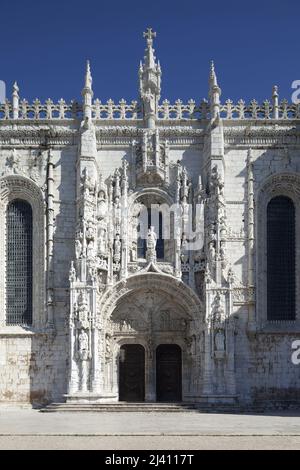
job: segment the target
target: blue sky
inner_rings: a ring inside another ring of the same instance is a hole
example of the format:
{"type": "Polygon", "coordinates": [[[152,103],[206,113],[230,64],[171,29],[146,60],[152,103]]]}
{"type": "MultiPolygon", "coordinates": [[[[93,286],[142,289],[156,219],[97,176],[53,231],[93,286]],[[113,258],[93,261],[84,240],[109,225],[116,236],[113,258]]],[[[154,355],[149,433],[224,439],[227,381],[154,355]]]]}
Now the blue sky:
{"type": "Polygon", "coordinates": [[[135,99],[138,93],[137,74],[139,61],[143,56],[145,45],[142,33],[149,25],[158,33],[155,42],[156,55],[160,60],[162,68],[162,98],[186,100],[192,98],[199,100],[207,96],[207,85],[210,59],[214,60],[219,82],[222,89],[222,101],[229,97],[234,100],[244,98],[247,102],[254,97],[260,101],[270,97],[273,83],[279,86],[280,98],[291,98],[291,82],[300,78],[300,0],[205,1],[198,0],[129,0],[125,1],[115,0],[106,1],[98,0],[52,0],[48,2],[40,0],[1,0],[0,9],[0,78],[7,83],[7,94],[11,95],[11,86],[14,80],[18,81],[21,96],[31,100],[37,97],[43,100],[49,97],[56,100],[62,97],[68,101],[73,98],[80,99],[86,58],[91,59],[94,95],[103,101],[111,98],[118,100],[123,97],[127,100],[135,99]]]}

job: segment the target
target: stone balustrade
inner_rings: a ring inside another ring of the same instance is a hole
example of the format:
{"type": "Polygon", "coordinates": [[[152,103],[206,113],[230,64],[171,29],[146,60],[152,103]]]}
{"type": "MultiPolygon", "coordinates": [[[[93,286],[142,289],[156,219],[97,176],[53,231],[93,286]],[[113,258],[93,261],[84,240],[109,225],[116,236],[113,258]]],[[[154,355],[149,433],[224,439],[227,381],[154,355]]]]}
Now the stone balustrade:
{"type": "MultiPolygon", "coordinates": [[[[83,119],[83,108],[82,104],[75,101],[67,103],[62,98],[55,104],[51,99],[47,99],[44,103],[37,99],[30,103],[25,99],[18,101],[18,107],[13,107],[12,101],[6,100],[4,104],[0,104],[0,120],[6,120],[13,119],[48,120],[83,119]]],[[[261,105],[254,98],[248,105],[241,99],[236,103],[229,99],[224,103],[219,106],[220,117],[223,119],[238,120],[263,120],[278,119],[282,120],[293,119],[300,119],[300,104],[293,104],[284,99],[276,105],[266,99],[261,105]]],[[[179,99],[173,104],[166,99],[158,106],[157,121],[164,120],[205,120],[210,119],[210,106],[207,100],[203,100],[197,105],[195,101],[191,99],[185,104],[179,99]]],[[[143,118],[140,104],[134,100],[129,103],[122,99],[117,103],[110,99],[106,103],[102,103],[99,99],[95,99],[92,105],[92,118],[96,120],[140,120],[143,118]]]]}

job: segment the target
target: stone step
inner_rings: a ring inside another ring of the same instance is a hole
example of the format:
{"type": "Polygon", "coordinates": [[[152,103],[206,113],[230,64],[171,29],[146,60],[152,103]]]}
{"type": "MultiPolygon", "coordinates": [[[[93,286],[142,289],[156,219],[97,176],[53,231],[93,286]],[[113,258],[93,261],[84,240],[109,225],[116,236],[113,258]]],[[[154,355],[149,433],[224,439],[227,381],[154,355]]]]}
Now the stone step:
{"type": "Polygon", "coordinates": [[[208,412],[221,413],[228,412],[226,413],[239,412],[241,408],[237,405],[214,404],[184,403],[53,403],[40,410],[43,412],[145,412],[149,413],[158,412],[208,412]]]}

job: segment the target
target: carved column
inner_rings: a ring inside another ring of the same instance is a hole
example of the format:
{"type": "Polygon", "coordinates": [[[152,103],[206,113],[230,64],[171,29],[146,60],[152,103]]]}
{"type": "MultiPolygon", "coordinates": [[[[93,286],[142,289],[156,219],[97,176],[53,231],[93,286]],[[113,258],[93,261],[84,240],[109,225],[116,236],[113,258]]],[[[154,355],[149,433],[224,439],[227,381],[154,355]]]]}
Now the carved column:
{"type": "MultiPolygon", "coordinates": [[[[247,183],[248,211],[248,292],[253,289],[254,285],[254,223],[254,179],[253,172],[252,151],[253,150],[249,149],[247,159],[247,183]]],[[[248,298],[248,326],[253,329],[255,322],[255,305],[248,298]]]]}
{"type": "Polygon", "coordinates": [[[47,325],[50,329],[54,328],[54,306],[53,263],[53,245],[54,223],[54,209],[53,205],[54,193],[54,177],[53,173],[54,165],[52,159],[52,155],[50,149],[48,152],[47,175],[47,325]]]}
{"type": "Polygon", "coordinates": [[[227,343],[226,347],[227,351],[227,367],[226,374],[227,390],[229,394],[234,395],[236,394],[235,366],[235,338],[234,340],[235,332],[235,324],[233,316],[233,290],[232,279],[229,279],[228,304],[228,311],[227,318],[228,316],[227,333],[226,335],[227,339],[227,343]]]}
{"type": "Polygon", "coordinates": [[[122,192],[121,215],[121,238],[122,242],[121,265],[120,279],[123,279],[127,277],[128,253],[128,204],[127,197],[128,189],[127,166],[127,162],[124,162],[123,167],[122,192]]]}
{"type": "Polygon", "coordinates": [[[211,299],[211,294],[208,288],[208,284],[206,284],[206,326],[204,338],[204,364],[203,383],[203,387],[202,391],[203,395],[211,395],[213,391],[212,384],[212,374],[213,370],[211,344],[211,331],[210,324],[208,316],[208,312],[210,311],[211,299]]]}
{"type": "Polygon", "coordinates": [[[75,288],[74,284],[76,276],[74,266],[72,261],[70,273],[70,307],[69,330],[69,371],[68,394],[72,395],[77,392],[79,387],[79,379],[78,368],[75,356],[76,347],[75,343],[76,339],[75,331],[74,318],[75,294],[75,288]]]}
{"type": "Polygon", "coordinates": [[[99,356],[99,322],[96,317],[97,313],[96,298],[97,294],[96,277],[94,277],[92,283],[92,289],[91,293],[92,297],[92,310],[93,314],[92,318],[91,337],[91,349],[92,361],[91,382],[91,386],[93,394],[99,394],[102,392],[101,381],[101,360],[99,356]]]}

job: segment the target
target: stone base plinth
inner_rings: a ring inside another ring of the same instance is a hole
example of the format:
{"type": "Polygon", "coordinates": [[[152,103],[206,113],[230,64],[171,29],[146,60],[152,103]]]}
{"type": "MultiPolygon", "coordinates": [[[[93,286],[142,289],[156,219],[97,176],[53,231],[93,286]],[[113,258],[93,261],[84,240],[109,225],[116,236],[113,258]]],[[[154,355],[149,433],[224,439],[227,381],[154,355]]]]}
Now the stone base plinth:
{"type": "Polygon", "coordinates": [[[185,396],[184,399],[185,402],[199,403],[208,404],[237,404],[238,402],[238,396],[236,395],[225,395],[215,394],[211,394],[209,395],[189,396],[185,396]]]}
{"type": "Polygon", "coordinates": [[[117,395],[109,394],[97,394],[93,393],[83,392],[82,393],[78,392],[78,393],[70,395],[71,394],[64,395],[64,397],[66,401],[66,403],[79,403],[77,404],[84,403],[107,403],[118,402],[118,397],[117,395]]]}

